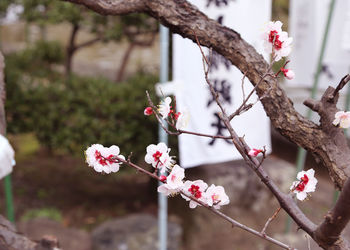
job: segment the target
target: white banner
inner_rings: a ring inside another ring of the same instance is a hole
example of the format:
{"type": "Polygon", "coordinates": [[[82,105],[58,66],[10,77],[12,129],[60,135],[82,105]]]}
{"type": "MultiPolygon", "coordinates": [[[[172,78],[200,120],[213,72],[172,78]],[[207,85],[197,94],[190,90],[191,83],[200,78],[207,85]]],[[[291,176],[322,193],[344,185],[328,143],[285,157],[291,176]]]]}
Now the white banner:
{"type": "MultiPolygon", "coordinates": [[[[295,86],[312,87],[316,70],[319,55],[329,10],[330,0],[292,0],[290,6],[290,34],[293,38],[293,50],[290,57],[291,61],[287,68],[294,69],[296,76],[292,81],[285,81],[288,85],[295,86]]],[[[328,41],[325,52],[319,83],[319,87],[325,89],[330,85],[335,86],[345,74],[350,73],[350,0],[340,0],[336,2],[328,37],[328,41]]]]}
{"type": "MultiPolygon", "coordinates": [[[[173,79],[177,83],[176,93],[177,107],[179,111],[187,107],[191,117],[190,122],[186,130],[213,135],[229,135],[218,115],[219,109],[210,93],[207,83],[205,83],[202,59],[198,46],[189,40],[174,34],[173,41],[173,79]]],[[[192,0],[191,2],[210,17],[235,30],[241,34],[242,38],[246,40],[262,53],[263,49],[261,35],[264,24],[270,20],[271,10],[271,0],[192,0]]],[[[180,159],[181,166],[187,168],[203,164],[223,162],[242,158],[230,140],[215,139],[190,135],[180,135],[179,139],[180,159]]],[[[216,90],[220,93],[221,99],[228,113],[234,112],[242,103],[243,98],[242,87],[242,73],[228,61],[218,54],[213,53],[212,65],[209,77],[216,90]]],[[[256,103],[253,108],[232,120],[232,124],[239,136],[243,136],[250,146],[256,148],[262,148],[266,146],[267,151],[271,152],[269,121],[260,103],[256,103]]],[[[245,96],[251,91],[252,85],[246,78],[244,86],[245,96]]],[[[258,99],[254,93],[249,102],[254,102],[258,99]]],[[[208,50],[204,49],[205,53],[208,54],[208,50]]]]}

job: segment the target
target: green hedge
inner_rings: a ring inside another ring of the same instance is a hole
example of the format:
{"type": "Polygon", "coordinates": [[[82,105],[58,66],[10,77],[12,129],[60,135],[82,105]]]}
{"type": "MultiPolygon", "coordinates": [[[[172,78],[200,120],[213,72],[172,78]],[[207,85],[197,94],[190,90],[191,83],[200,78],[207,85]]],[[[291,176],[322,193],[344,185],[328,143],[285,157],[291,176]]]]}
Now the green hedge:
{"type": "Polygon", "coordinates": [[[101,78],[90,78],[73,76],[68,83],[56,73],[50,71],[50,67],[46,69],[36,69],[47,72],[44,74],[36,72],[30,64],[18,63],[22,56],[16,55],[6,56],[7,65],[5,74],[7,85],[7,99],[6,106],[8,126],[8,133],[34,132],[41,144],[53,150],[66,151],[76,153],[80,153],[89,145],[93,143],[100,143],[106,146],[115,144],[120,146],[122,153],[126,155],[132,151],[135,157],[143,156],[147,145],[157,141],[157,124],[154,118],[143,116],[143,110],[147,104],[145,91],[149,89],[154,100],[153,88],[158,78],[146,74],[140,73],[123,83],[117,83],[101,78]]]}

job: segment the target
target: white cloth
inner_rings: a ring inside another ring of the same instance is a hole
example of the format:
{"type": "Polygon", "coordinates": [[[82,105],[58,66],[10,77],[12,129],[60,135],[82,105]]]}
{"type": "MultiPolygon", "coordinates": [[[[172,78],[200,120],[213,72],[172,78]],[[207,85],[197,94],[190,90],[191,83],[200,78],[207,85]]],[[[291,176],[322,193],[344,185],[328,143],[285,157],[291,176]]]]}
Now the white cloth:
{"type": "MultiPolygon", "coordinates": [[[[175,82],[180,82],[181,86],[176,87],[176,97],[178,112],[187,107],[190,114],[190,121],[186,130],[215,135],[220,132],[224,135],[228,135],[227,131],[220,128],[218,116],[214,114],[220,111],[211,95],[208,87],[205,81],[201,54],[197,45],[189,40],[174,34],[173,45],[173,77],[175,82]]],[[[271,13],[271,0],[238,0],[234,1],[194,0],[190,1],[210,17],[222,21],[223,24],[232,28],[241,34],[241,36],[263,54],[263,42],[261,38],[262,29],[265,23],[269,21],[271,13]]],[[[202,164],[223,162],[241,158],[239,153],[229,141],[208,138],[184,134],[179,137],[180,165],[185,168],[197,166],[202,164]]],[[[233,119],[232,124],[239,136],[243,136],[250,146],[256,148],[266,147],[267,151],[271,152],[269,121],[260,103],[257,103],[251,110],[233,119]]],[[[222,57],[217,55],[220,61],[217,65],[213,63],[209,77],[218,90],[224,92],[223,99],[227,112],[232,113],[242,104],[243,96],[241,87],[242,73],[235,67],[230,64],[226,65],[222,57]]],[[[252,88],[251,83],[246,79],[244,86],[246,97],[252,88]]],[[[255,102],[258,97],[254,94],[248,103],[255,102]]],[[[208,49],[203,50],[208,54],[208,49]]]]}
{"type": "Polygon", "coordinates": [[[0,135],[0,179],[4,178],[6,176],[11,173],[15,164],[15,162],[14,157],[15,153],[13,149],[8,140],[4,136],[0,135]]]}

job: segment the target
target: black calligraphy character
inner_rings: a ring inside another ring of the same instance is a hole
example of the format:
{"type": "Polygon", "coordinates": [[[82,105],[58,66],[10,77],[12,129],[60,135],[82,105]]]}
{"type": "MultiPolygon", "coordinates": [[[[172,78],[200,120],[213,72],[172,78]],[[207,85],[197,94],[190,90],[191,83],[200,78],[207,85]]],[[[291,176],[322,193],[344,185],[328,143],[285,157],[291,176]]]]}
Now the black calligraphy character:
{"type": "MultiPolygon", "coordinates": [[[[230,0],[207,0],[207,4],[206,7],[210,7],[212,5],[210,4],[214,4],[217,7],[228,6],[230,0]]],[[[230,1],[234,1],[236,0],[232,0],[230,1]]]]}
{"type": "Polygon", "coordinates": [[[210,58],[209,57],[210,65],[210,71],[212,72],[214,70],[218,70],[219,66],[221,64],[225,66],[226,70],[230,70],[231,62],[227,59],[221,55],[214,51],[213,51],[210,58]]]}
{"type": "MultiPolygon", "coordinates": [[[[216,119],[216,121],[212,123],[211,122],[211,127],[215,127],[217,131],[216,132],[216,136],[224,136],[223,132],[226,128],[218,113],[215,113],[214,115],[216,119]]],[[[208,144],[208,145],[213,146],[217,138],[212,138],[212,139],[208,144]]],[[[225,139],[225,142],[229,144],[232,144],[232,141],[228,140],[230,139],[225,139]]]]}
{"type": "MultiPolygon", "coordinates": [[[[215,79],[213,82],[213,87],[214,89],[219,95],[223,100],[225,102],[231,104],[231,85],[228,81],[215,79]]],[[[215,103],[215,98],[211,95],[211,99],[208,101],[207,106],[208,108],[214,101],[215,103]]]]}

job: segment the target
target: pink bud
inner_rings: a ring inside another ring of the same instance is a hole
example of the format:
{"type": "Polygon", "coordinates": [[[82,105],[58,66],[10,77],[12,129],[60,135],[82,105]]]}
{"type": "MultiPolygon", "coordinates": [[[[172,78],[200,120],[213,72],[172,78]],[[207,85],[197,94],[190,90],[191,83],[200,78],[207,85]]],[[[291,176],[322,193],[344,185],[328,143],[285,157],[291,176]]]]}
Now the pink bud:
{"type": "Polygon", "coordinates": [[[146,107],[144,111],[144,115],[149,116],[153,114],[153,110],[152,107],[146,107]]]}
{"type": "Polygon", "coordinates": [[[159,178],[161,182],[165,182],[166,178],[167,177],[163,175],[162,174],[159,178]]]}
{"type": "Polygon", "coordinates": [[[285,77],[289,80],[290,80],[294,79],[295,75],[295,74],[292,70],[288,69],[284,69],[283,66],[280,70],[282,71],[285,77]]]}
{"type": "Polygon", "coordinates": [[[253,149],[255,148],[251,149],[248,153],[248,155],[253,156],[251,157],[256,157],[258,154],[262,152],[262,150],[260,149],[253,149]]]}

